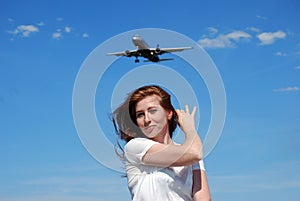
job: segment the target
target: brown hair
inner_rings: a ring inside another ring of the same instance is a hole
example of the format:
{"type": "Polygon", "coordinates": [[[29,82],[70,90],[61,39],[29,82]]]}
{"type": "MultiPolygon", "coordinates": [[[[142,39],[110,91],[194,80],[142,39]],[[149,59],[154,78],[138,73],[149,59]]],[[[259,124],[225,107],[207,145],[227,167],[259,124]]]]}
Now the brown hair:
{"type": "Polygon", "coordinates": [[[160,97],[160,104],[164,109],[168,111],[172,111],[173,115],[169,122],[168,121],[169,127],[169,133],[171,138],[173,133],[176,128],[177,124],[177,115],[173,106],[171,103],[171,96],[165,90],[160,87],[156,85],[147,85],[149,86],[144,86],[137,89],[130,94],[124,102],[124,103],[119,106],[113,113],[113,122],[115,129],[116,133],[120,136],[120,138],[128,142],[132,139],[136,137],[144,137],[143,133],[137,125],[136,118],[136,107],[137,103],[147,97],[152,95],[156,95],[160,97]]]}

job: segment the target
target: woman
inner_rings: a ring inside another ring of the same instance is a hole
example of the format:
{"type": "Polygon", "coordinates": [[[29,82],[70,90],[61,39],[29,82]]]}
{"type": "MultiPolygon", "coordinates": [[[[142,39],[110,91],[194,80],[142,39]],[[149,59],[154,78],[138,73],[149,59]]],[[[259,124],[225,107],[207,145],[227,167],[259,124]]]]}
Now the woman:
{"type": "Polygon", "coordinates": [[[128,182],[128,186],[132,196],[132,200],[143,201],[204,201],[211,200],[208,184],[202,159],[203,155],[202,150],[202,143],[197,133],[194,122],[196,107],[190,112],[187,105],[184,110],[175,110],[171,103],[170,95],[159,86],[152,85],[139,88],[129,95],[125,102],[114,111],[113,116],[113,121],[117,132],[123,140],[127,142],[124,148],[124,157],[128,182]],[[185,140],[181,145],[172,141],[172,135],[178,123],[185,136],[185,140]]]}

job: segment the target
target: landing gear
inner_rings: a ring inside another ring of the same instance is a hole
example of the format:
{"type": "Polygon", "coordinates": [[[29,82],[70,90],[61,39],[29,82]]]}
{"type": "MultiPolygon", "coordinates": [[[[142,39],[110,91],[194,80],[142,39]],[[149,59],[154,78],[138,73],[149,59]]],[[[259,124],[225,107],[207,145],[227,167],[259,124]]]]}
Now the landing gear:
{"type": "Polygon", "coordinates": [[[140,62],[138,58],[136,58],[135,61],[135,63],[139,63],[140,62]]]}

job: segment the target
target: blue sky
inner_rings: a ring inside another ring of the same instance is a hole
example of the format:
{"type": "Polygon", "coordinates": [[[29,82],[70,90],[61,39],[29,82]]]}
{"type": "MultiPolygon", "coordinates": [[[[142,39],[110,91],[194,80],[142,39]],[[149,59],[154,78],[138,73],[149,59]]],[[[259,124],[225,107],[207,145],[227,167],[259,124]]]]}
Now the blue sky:
{"type": "MultiPolygon", "coordinates": [[[[205,159],[207,173],[213,200],[232,201],[249,201],[255,200],[274,201],[288,199],[292,201],[300,200],[300,175],[298,169],[300,162],[300,125],[299,105],[300,99],[300,36],[299,15],[300,2],[293,0],[231,1],[193,1],[176,3],[172,1],[153,1],[149,2],[135,1],[47,1],[2,1],[0,17],[0,159],[0,201],[54,201],[130,200],[126,182],[121,173],[112,170],[104,166],[91,157],[79,139],[73,120],[72,107],[72,93],[77,74],[82,64],[89,54],[100,44],[118,34],[135,29],[148,28],[159,28],[172,30],[187,36],[201,45],[213,60],[222,78],[226,92],[227,102],[227,110],[226,121],[222,135],[215,148],[205,159]]],[[[123,64],[133,63],[133,58],[122,58],[123,64]]],[[[114,73],[108,74],[105,79],[110,80],[114,78],[114,73]]],[[[119,70],[112,68],[116,74],[119,70]]],[[[174,60],[174,65],[180,61],[174,60]]],[[[103,149],[103,155],[108,154],[103,149]]]]}

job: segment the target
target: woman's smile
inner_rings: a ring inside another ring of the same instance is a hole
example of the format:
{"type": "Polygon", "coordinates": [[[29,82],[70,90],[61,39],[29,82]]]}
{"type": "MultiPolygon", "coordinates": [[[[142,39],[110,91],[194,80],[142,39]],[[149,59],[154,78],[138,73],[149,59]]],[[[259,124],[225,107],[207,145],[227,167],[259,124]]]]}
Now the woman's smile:
{"type": "Polygon", "coordinates": [[[143,131],[148,133],[152,132],[155,127],[154,125],[149,125],[141,129],[143,130],[143,131]]]}

